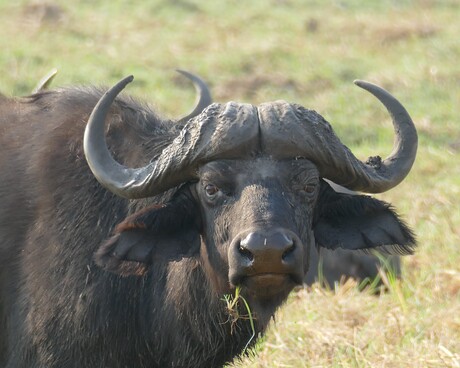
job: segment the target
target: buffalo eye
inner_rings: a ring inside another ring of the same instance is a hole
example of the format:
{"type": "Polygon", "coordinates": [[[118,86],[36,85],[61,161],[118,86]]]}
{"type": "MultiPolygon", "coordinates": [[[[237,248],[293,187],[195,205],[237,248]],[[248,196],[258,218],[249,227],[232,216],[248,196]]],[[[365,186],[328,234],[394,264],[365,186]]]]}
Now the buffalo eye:
{"type": "Polygon", "coordinates": [[[304,186],[302,190],[307,194],[312,194],[314,193],[316,189],[316,185],[312,184],[308,184],[304,186]]]}
{"type": "Polygon", "coordinates": [[[205,189],[205,192],[208,198],[213,199],[218,194],[220,190],[216,185],[212,184],[207,184],[204,189],[205,189]]]}
{"type": "Polygon", "coordinates": [[[312,184],[308,184],[310,185],[305,185],[303,189],[304,192],[310,194],[314,192],[316,188],[316,186],[312,184]]]}

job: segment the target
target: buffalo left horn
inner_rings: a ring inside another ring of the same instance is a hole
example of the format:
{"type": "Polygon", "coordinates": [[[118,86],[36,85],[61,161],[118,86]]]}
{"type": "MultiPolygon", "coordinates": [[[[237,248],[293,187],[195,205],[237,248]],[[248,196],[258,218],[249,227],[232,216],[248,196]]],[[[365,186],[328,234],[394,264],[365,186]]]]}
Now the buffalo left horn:
{"type": "Polygon", "coordinates": [[[130,168],[120,164],[112,156],[107,146],[105,138],[105,121],[111,106],[118,94],[132,81],[133,77],[129,76],[119,82],[104,94],[94,108],[90,116],[85,130],[83,143],[86,159],[91,170],[96,179],[105,187],[112,192],[122,197],[132,199],[149,197],[163,192],[177,185],[196,178],[198,165],[216,157],[227,158],[233,158],[237,156],[244,156],[256,145],[258,134],[257,114],[256,110],[252,105],[231,103],[225,105],[213,104],[206,109],[205,116],[198,122],[191,120],[187,122],[174,140],[152,161],[144,167],[136,168],[130,168]]]}

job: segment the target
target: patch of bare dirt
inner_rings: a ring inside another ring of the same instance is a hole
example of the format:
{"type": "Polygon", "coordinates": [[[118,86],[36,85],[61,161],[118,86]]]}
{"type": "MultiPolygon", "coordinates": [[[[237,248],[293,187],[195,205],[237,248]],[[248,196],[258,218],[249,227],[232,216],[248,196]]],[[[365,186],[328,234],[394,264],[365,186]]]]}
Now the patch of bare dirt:
{"type": "Polygon", "coordinates": [[[46,24],[53,25],[63,23],[67,18],[66,13],[62,7],[54,3],[50,2],[36,2],[24,6],[23,13],[25,19],[27,23],[35,28],[39,28],[46,24]]]}

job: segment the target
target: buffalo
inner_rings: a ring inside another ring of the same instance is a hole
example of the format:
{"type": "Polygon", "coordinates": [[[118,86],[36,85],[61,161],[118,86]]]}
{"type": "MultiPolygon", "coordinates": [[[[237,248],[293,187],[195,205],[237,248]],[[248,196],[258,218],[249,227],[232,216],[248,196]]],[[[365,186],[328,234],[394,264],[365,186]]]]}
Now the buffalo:
{"type": "Polygon", "coordinates": [[[393,152],[385,160],[376,155],[362,163],[339,139],[328,122],[316,112],[281,100],[256,106],[234,102],[210,104],[210,95],[204,83],[196,76],[182,72],[198,86],[200,101],[190,115],[174,120],[162,119],[147,104],[120,93],[133,78],[128,76],[106,92],[94,87],[71,87],[52,90],[42,89],[26,98],[0,98],[0,366],[10,368],[220,367],[247,351],[264,332],[271,318],[295,286],[302,284],[309,267],[311,248],[359,250],[411,254],[416,244],[413,233],[390,204],[369,196],[335,192],[327,179],[354,191],[377,194],[397,186],[408,174],[416,157],[417,133],[409,114],[395,98],[378,86],[358,80],[356,84],[373,94],[388,110],[394,123],[395,139],[393,152]]]}

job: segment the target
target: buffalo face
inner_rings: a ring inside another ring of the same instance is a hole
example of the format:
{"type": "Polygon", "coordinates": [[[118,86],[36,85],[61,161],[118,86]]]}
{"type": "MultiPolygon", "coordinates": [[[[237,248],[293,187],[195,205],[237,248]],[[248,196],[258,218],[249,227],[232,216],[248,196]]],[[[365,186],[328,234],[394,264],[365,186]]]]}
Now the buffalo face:
{"type": "Polygon", "coordinates": [[[309,161],[304,159],[279,161],[268,158],[257,158],[249,160],[222,160],[209,163],[201,168],[199,174],[200,180],[194,187],[201,209],[204,243],[209,260],[213,270],[226,270],[226,274],[220,273],[230,287],[241,286],[243,293],[255,303],[275,307],[283,300],[294,286],[302,283],[308,267],[308,246],[314,242],[312,229],[313,212],[319,189],[319,174],[315,166],[309,161]]]}

